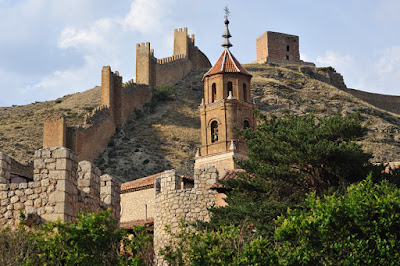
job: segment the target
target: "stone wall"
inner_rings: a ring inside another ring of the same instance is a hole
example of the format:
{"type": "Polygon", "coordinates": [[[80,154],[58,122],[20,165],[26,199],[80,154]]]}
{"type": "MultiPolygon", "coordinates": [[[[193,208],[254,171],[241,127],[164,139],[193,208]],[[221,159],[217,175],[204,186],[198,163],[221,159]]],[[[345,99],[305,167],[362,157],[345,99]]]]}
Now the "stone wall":
{"type": "Polygon", "coordinates": [[[59,218],[63,221],[70,221],[75,219],[77,211],[82,210],[95,211],[99,211],[107,207],[111,207],[114,216],[119,220],[119,202],[118,184],[112,177],[108,176],[102,177],[111,181],[100,184],[100,171],[88,162],[82,162],[78,164],[76,155],[69,149],[62,147],[55,147],[38,150],[35,154],[33,182],[17,184],[9,182],[11,158],[0,152],[0,227],[9,226],[14,227],[18,225],[23,216],[26,224],[41,223],[48,221],[53,221],[59,218]],[[106,204],[102,203],[101,199],[110,199],[106,204]],[[104,191],[101,195],[99,191],[104,191]]]}
{"type": "Polygon", "coordinates": [[[194,188],[182,189],[181,182],[181,178],[175,170],[166,171],[159,177],[155,180],[155,209],[154,232],[154,240],[155,264],[160,265],[164,264],[162,258],[159,254],[160,249],[175,242],[166,231],[165,228],[168,224],[172,232],[175,233],[179,231],[179,224],[181,220],[190,223],[198,220],[207,221],[210,219],[208,208],[217,204],[217,191],[210,189],[212,185],[216,183],[218,176],[217,170],[213,167],[207,167],[196,169],[194,175],[194,188]]]}
{"type": "Polygon", "coordinates": [[[121,223],[135,221],[141,220],[140,221],[150,220],[154,219],[154,187],[149,188],[121,194],[121,202],[122,208],[121,219],[121,223]]]}
{"type": "Polygon", "coordinates": [[[143,108],[144,104],[151,101],[152,94],[149,86],[135,84],[132,80],[122,84],[122,79],[117,72],[112,72],[110,66],[104,66],[102,72],[101,105],[96,108],[85,116],[82,125],[71,126],[67,126],[63,115],[57,114],[47,117],[44,126],[43,148],[58,146],[66,147],[72,150],[78,155],[81,160],[85,160],[92,161],[98,157],[106,148],[110,138],[115,134],[116,130],[122,127],[134,110],[143,108]]]}
{"type": "Polygon", "coordinates": [[[211,65],[207,57],[194,45],[194,35],[189,36],[187,28],[174,29],[174,51],[173,56],[161,59],[157,59],[154,55],[154,51],[150,46],[150,42],[137,44],[136,49],[136,83],[149,85],[151,87],[163,84],[173,84],[175,83],[184,77],[192,70],[203,69],[207,69],[211,67],[211,65]]]}

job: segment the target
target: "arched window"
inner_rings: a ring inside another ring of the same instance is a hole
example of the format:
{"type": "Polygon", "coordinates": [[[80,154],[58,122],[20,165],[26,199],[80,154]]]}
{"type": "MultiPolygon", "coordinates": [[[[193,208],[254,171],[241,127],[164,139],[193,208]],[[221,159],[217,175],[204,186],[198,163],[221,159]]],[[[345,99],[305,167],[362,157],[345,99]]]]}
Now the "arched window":
{"type": "Polygon", "coordinates": [[[246,85],[247,84],[243,83],[243,100],[247,102],[247,92],[246,85]]]}
{"type": "Polygon", "coordinates": [[[232,82],[228,82],[227,84],[228,92],[228,98],[230,94],[231,95],[232,95],[233,98],[233,87],[232,82]]]}
{"type": "Polygon", "coordinates": [[[244,120],[243,127],[245,129],[250,128],[250,122],[248,120],[244,120]]]}
{"type": "Polygon", "coordinates": [[[211,138],[212,142],[214,142],[218,141],[218,123],[217,121],[213,121],[211,124],[211,138]]]}
{"type": "Polygon", "coordinates": [[[210,102],[215,102],[216,100],[216,85],[214,82],[212,85],[212,101],[210,102]]]}

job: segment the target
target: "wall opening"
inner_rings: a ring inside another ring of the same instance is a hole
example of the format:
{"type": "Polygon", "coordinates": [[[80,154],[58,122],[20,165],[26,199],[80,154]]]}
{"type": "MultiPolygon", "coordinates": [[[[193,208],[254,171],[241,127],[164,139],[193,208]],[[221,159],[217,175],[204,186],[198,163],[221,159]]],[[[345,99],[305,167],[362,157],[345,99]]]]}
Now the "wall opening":
{"type": "Polygon", "coordinates": [[[232,95],[233,98],[233,86],[232,82],[228,82],[227,85],[228,89],[227,93],[228,91],[228,98],[230,94],[231,95],[232,95]]]}
{"type": "Polygon", "coordinates": [[[289,60],[289,55],[286,55],[286,60],[289,60]]]}
{"type": "Polygon", "coordinates": [[[288,44],[286,47],[287,52],[291,51],[290,50],[290,48],[288,44]]]}
{"type": "Polygon", "coordinates": [[[212,142],[214,142],[218,141],[218,123],[217,121],[213,121],[211,124],[211,138],[212,142]]]}
{"type": "Polygon", "coordinates": [[[243,126],[243,130],[244,129],[250,128],[250,122],[248,120],[244,120],[243,126]]]}
{"type": "Polygon", "coordinates": [[[212,85],[212,98],[211,102],[215,102],[216,100],[216,85],[214,82],[212,85]]]}

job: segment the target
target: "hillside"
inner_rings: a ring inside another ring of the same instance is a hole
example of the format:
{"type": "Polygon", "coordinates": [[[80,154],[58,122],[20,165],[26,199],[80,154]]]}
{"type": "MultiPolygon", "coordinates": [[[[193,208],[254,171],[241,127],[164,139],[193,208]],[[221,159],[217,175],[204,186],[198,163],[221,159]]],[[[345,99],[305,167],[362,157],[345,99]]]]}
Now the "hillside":
{"type": "Polygon", "coordinates": [[[0,151],[4,152],[18,161],[23,163],[33,159],[34,152],[42,147],[43,131],[43,125],[46,115],[53,112],[63,112],[66,116],[68,124],[77,124],[81,122],[85,114],[96,106],[100,104],[100,87],[96,87],[85,92],[68,95],[53,101],[41,102],[37,102],[32,104],[20,106],[0,107],[0,151]]]}
{"type": "MultiPolygon", "coordinates": [[[[200,145],[200,125],[198,107],[203,94],[203,86],[201,79],[204,72],[195,71],[176,84],[176,95],[175,100],[158,104],[157,106],[134,112],[125,125],[110,141],[106,150],[94,163],[104,172],[118,177],[122,180],[131,180],[160,172],[167,169],[176,168],[189,175],[192,171],[195,148],[200,145]]],[[[369,129],[368,136],[362,141],[366,150],[373,152],[375,162],[400,161],[400,116],[377,108],[350,94],[344,84],[342,77],[331,68],[320,68],[250,64],[244,66],[253,74],[252,89],[255,102],[264,113],[281,115],[285,109],[289,109],[298,114],[313,112],[321,116],[328,116],[338,112],[344,114],[353,112],[359,109],[369,129]]],[[[68,115],[68,123],[73,124],[80,121],[85,112],[99,103],[99,87],[85,92],[66,96],[54,101],[14,107],[0,108],[0,149],[20,161],[31,159],[34,150],[41,146],[42,136],[42,123],[46,114],[55,111],[65,111],[68,115]]]]}

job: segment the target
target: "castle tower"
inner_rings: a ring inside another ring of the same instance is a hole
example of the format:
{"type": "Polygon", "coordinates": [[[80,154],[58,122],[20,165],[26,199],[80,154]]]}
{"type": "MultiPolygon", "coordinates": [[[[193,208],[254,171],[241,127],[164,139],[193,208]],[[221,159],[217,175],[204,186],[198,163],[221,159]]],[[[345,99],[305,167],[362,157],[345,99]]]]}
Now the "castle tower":
{"type": "Polygon", "coordinates": [[[226,28],[222,37],[226,38],[223,44],[224,50],[215,64],[203,77],[204,89],[204,98],[200,106],[202,145],[196,154],[195,163],[195,169],[205,166],[215,166],[221,176],[227,170],[231,170],[236,168],[233,158],[246,158],[246,151],[244,143],[235,133],[235,128],[240,129],[249,128],[254,129],[256,124],[253,112],[256,107],[252,102],[251,92],[250,87],[252,75],[248,73],[232,54],[229,49],[232,45],[229,40],[231,36],[228,27],[229,22],[226,16],[225,24],[226,28]]]}

